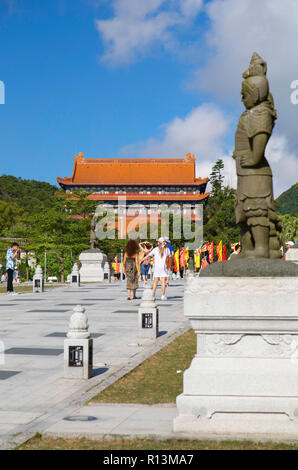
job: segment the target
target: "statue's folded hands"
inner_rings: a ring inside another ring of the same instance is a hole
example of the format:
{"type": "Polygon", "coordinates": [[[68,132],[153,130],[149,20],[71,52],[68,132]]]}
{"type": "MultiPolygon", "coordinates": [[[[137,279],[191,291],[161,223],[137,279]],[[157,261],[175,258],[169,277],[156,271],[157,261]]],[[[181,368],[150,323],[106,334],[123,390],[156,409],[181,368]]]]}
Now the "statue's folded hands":
{"type": "Polygon", "coordinates": [[[240,163],[242,168],[252,167],[256,164],[250,156],[241,156],[240,159],[240,163]]]}

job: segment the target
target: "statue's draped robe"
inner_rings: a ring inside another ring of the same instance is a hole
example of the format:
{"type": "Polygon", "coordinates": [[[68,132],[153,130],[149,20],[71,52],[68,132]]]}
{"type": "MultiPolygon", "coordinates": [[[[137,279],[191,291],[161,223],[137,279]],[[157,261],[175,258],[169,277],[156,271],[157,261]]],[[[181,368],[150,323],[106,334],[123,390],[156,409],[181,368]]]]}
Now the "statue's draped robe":
{"type": "Polygon", "coordinates": [[[241,167],[240,158],[244,155],[248,157],[252,155],[252,142],[254,137],[259,134],[264,133],[271,135],[274,124],[274,113],[269,102],[265,101],[251,109],[244,112],[241,116],[238,125],[235,138],[235,150],[233,155],[236,160],[236,167],[238,179],[236,207],[236,223],[246,222],[248,226],[260,225],[266,227],[270,226],[269,220],[275,221],[276,217],[273,197],[272,172],[264,154],[259,163],[251,167],[241,167]]]}

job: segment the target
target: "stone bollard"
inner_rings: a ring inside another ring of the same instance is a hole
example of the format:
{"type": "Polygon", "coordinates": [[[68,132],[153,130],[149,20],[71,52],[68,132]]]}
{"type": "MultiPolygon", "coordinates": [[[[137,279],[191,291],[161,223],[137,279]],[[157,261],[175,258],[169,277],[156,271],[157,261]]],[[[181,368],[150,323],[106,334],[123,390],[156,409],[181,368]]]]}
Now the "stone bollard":
{"type": "Polygon", "coordinates": [[[142,299],[138,312],[138,337],[156,339],[159,333],[159,311],[156,305],[152,288],[149,282],[144,287],[142,299]]]}
{"type": "Polygon", "coordinates": [[[79,269],[77,263],[74,263],[74,264],[70,278],[70,286],[76,287],[80,287],[80,276],[79,269]]]}
{"type": "Polygon", "coordinates": [[[111,281],[110,267],[108,262],[106,261],[104,265],[104,281],[110,283],[111,281]]]}
{"type": "Polygon", "coordinates": [[[33,277],[33,292],[43,292],[44,290],[44,281],[43,276],[42,269],[40,265],[37,265],[34,276],[33,277]]]}
{"type": "Polygon", "coordinates": [[[88,379],[92,377],[93,357],[93,341],[90,337],[88,319],[84,309],[81,305],[77,305],[74,309],[74,312],[70,318],[69,331],[67,335],[67,339],[64,340],[64,377],[74,379],[88,379]]]}

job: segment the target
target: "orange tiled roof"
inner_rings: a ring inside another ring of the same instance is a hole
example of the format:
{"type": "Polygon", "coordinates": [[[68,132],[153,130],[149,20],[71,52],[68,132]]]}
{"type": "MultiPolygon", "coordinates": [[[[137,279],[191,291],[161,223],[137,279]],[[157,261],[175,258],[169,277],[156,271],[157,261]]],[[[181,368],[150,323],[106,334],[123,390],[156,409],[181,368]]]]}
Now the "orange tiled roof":
{"type": "Polygon", "coordinates": [[[71,177],[57,178],[58,183],[66,186],[103,185],[199,185],[208,181],[208,178],[196,178],[195,171],[195,157],[190,154],[186,154],[186,158],[160,158],[124,159],[120,158],[116,159],[99,158],[89,159],[84,158],[83,153],[79,153],[77,157],[75,155],[73,173],[71,177]]]}

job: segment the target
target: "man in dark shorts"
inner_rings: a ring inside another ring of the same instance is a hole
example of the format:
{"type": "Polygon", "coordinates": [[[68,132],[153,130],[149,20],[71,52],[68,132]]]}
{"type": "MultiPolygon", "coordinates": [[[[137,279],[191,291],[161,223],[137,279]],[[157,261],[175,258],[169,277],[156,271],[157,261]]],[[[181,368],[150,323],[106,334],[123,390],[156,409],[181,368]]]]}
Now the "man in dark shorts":
{"type": "Polygon", "coordinates": [[[9,294],[16,295],[16,294],[13,290],[13,276],[15,268],[15,260],[20,250],[20,248],[18,244],[17,243],[13,243],[11,247],[7,250],[6,257],[6,261],[7,283],[7,294],[9,294]]]}

